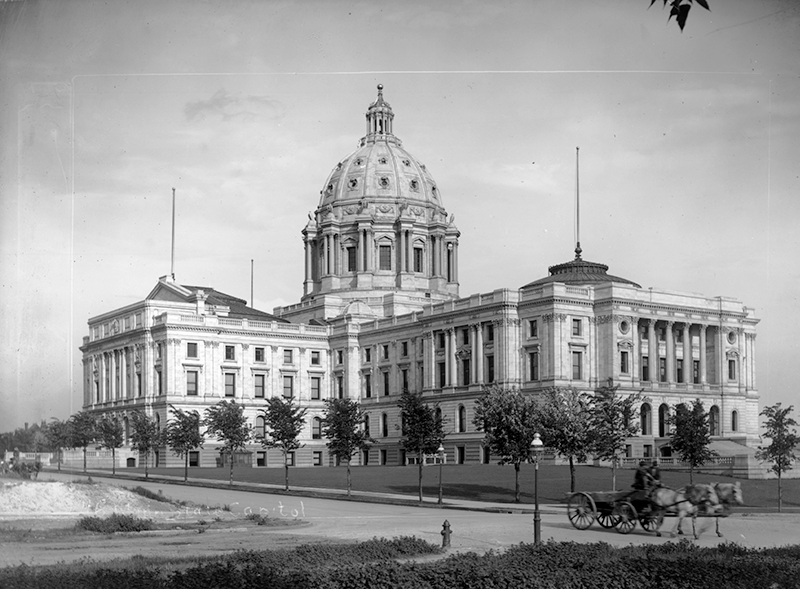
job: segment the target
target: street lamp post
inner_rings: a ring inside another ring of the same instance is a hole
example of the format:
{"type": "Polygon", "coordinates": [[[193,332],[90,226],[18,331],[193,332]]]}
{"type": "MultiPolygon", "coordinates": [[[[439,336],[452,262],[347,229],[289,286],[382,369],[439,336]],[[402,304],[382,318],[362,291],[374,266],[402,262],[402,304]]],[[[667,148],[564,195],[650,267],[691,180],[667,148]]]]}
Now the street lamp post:
{"type": "Polygon", "coordinates": [[[544,447],[539,433],[535,433],[532,443],[532,449],[534,456],[535,471],[534,486],[534,498],[535,502],[534,515],[534,542],[536,545],[541,544],[541,520],[538,497],[538,480],[539,456],[544,447]]]}
{"type": "Polygon", "coordinates": [[[441,442],[437,450],[437,454],[439,459],[439,485],[438,504],[441,505],[443,501],[442,476],[442,467],[444,455],[445,450],[441,442]]]}

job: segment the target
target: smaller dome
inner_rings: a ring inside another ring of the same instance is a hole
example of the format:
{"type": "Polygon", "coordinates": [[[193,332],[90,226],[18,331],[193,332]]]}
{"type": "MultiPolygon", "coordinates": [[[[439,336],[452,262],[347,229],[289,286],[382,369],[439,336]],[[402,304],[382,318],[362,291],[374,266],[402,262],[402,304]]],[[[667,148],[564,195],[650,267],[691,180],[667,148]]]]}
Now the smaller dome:
{"type": "Polygon", "coordinates": [[[551,283],[562,283],[577,286],[593,286],[599,284],[611,282],[629,285],[638,288],[642,288],[639,284],[627,279],[607,274],[608,266],[603,264],[583,260],[580,256],[580,245],[576,250],[576,258],[572,261],[548,267],[550,275],[525,285],[522,289],[538,287],[551,283]]]}

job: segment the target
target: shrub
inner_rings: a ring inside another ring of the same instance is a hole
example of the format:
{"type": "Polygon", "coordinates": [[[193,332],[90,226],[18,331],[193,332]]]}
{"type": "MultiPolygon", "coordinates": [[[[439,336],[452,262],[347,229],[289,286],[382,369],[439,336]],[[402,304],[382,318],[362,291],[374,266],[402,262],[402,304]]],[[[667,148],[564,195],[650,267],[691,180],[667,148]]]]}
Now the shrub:
{"type": "Polygon", "coordinates": [[[102,533],[131,532],[138,532],[153,529],[153,521],[149,519],[143,519],[133,516],[114,513],[105,518],[102,518],[90,516],[81,518],[76,524],[76,528],[87,531],[102,533]]]}
{"type": "Polygon", "coordinates": [[[245,519],[255,522],[257,525],[262,526],[268,524],[268,518],[263,515],[255,513],[250,513],[245,516],[245,519]]]}
{"type": "Polygon", "coordinates": [[[160,490],[158,493],[154,492],[149,489],[139,486],[132,489],[128,489],[132,492],[148,499],[149,499],[161,502],[170,503],[171,500],[164,496],[160,490]]]}

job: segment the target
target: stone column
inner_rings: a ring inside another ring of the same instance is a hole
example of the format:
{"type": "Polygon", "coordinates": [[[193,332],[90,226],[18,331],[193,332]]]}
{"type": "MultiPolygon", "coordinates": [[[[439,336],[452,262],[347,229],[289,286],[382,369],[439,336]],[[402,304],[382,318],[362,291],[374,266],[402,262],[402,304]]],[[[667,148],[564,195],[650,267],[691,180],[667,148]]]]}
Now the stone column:
{"type": "Polygon", "coordinates": [[[648,354],[649,376],[650,382],[658,382],[659,380],[660,365],[659,356],[659,346],[656,334],[656,319],[649,319],[648,330],[648,354]]]}
{"type": "MultiPolygon", "coordinates": [[[[755,370],[756,362],[755,352],[756,334],[754,333],[749,335],[749,340],[750,344],[748,348],[749,368],[750,366],[749,375],[749,387],[755,390],[756,386],[756,368],[755,370]]],[[[747,335],[744,336],[747,338],[747,335]]]]}
{"type": "Polygon", "coordinates": [[[305,274],[304,295],[309,294],[313,280],[312,267],[313,262],[312,259],[312,247],[307,237],[305,240],[305,274]]]}
{"type": "Polygon", "coordinates": [[[367,231],[367,271],[374,271],[375,268],[374,233],[371,229],[367,231]]]}
{"type": "Polygon", "coordinates": [[[683,381],[686,385],[692,382],[693,368],[692,338],[691,331],[691,323],[685,322],[683,330],[683,381]]]}
{"type": "Polygon", "coordinates": [[[475,384],[484,384],[484,365],[483,361],[484,357],[483,348],[483,338],[482,323],[478,323],[476,326],[476,345],[475,343],[476,352],[474,362],[476,371],[475,384]]]}
{"type": "Polygon", "coordinates": [[[400,231],[400,241],[399,248],[398,265],[398,269],[397,273],[401,273],[406,271],[406,231],[402,229],[400,231]]]}
{"type": "Polygon", "coordinates": [[[458,283],[458,242],[454,242],[453,257],[453,282],[458,283]]]}
{"type": "Polygon", "coordinates": [[[675,368],[674,321],[667,321],[666,324],[665,336],[666,350],[666,379],[667,383],[673,383],[676,381],[675,368]]]}
{"type": "Polygon", "coordinates": [[[434,376],[435,370],[435,359],[434,336],[432,331],[427,331],[423,333],[423,363],[424,377],[423,388],[429,389],[434,388],[435,384],[434,376]]]}
{"type": "Polygon", "coordinates": [[[366,230],[359,230],[359,242],[358,247],[357,266],[358,272],[364,272],[366,269],[366,253],[365,238],[366,230]]]}
{"type": "Polygon", "coordinates": [[[699,325],[700,331],[700,346],[699,369],[700,384],[703,385],[707,384],[706,348],[707,344],[707,325],[703,324],[699,325]]]}
{"type": "Polygon", "coordinates": [[[470,376],[471,383],[477,383],[477,361],[478,357],[477,340],[477,333],[480,327],[479,324],[470,324],[469,328],[470,332],[471,355],[470,376]]]}
{"type": "Polygon", "coordinates": [[[447,362],[448,386],[457,386],[457,371],[456,348],[456,331],[453,327],[447,329],[447,362]]]}

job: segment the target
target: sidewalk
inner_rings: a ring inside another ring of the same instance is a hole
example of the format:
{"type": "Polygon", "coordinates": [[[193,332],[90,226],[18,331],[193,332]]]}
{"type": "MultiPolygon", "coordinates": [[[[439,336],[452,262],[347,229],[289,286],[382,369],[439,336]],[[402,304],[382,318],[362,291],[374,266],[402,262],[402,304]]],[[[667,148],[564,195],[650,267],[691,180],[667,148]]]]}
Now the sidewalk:
{"type": "MultiPolygon", "coordinates": [[[[497,513],[533,514],[536,506],[529,504],[521,504],[474,501],[443,497],[442,505],[438,505],[438,496],[424,496],[421,503],[416,495],[391,494],[361,491],[352,491],[348,498],[346,490],[291,486],[287,492],[282,485],[233,481],[233,485],[219,480],[189,477],[186,481],[181,477],[167,475],[151,474],[148,478],[138,475],[132,475],[119,471],[114,475],[104,470],[87,469],[85,473],[81,470],[61,469],[60,474],[72,477],[79,476],[125,480],[141,482],[159,482],[171,484],[222,489],[231,489],[261,493],[351,501],[400,505],[497,513]]],[[[540,513],[563,514],[566,506],[557,504],[539,504],[540,513]]],[[[44,477],[60,473],[56,470],[46,469],[39,475],[44,477]]]]}

